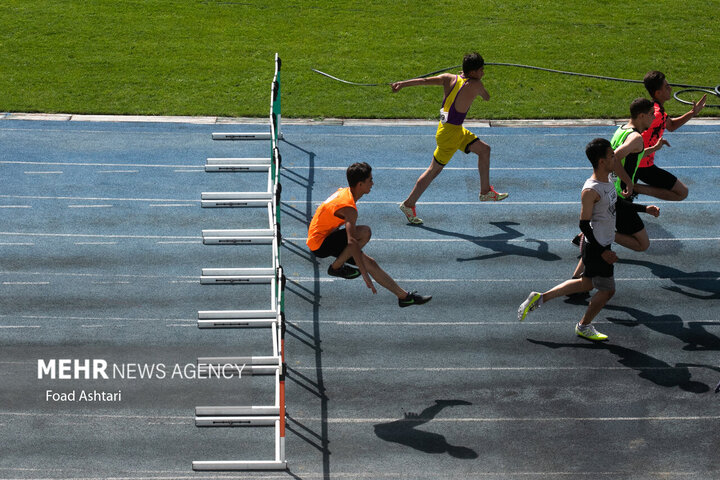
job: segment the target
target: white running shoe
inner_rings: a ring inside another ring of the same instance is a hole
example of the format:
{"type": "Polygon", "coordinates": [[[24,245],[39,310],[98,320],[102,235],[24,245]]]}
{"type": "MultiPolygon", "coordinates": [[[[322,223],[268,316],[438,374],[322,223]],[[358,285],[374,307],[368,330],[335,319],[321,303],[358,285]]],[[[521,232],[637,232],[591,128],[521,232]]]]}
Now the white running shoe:
{"type": "Polygon", "coordinates": [[[528,296],[526,300],[522,303],[518,309],[518,321],[524,321],[528,313],[535,310],[540,306],[539,302],[543,295],[539,292],[531,292],[528,296]]]}

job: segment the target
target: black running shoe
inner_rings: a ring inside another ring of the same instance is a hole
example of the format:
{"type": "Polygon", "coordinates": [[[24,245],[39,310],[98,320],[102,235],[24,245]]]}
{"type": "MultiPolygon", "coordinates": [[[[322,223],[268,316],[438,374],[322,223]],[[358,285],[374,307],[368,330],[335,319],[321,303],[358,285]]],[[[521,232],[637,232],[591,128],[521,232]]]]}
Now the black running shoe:
{"type": "Polygon", "coordinates": [[[398,299],[398,303],[401,308],[413,305],[420,305],[429,302],[432,298],[432,296],[424,296],[418,295],[416,291],[408,292],[407,298],[403,299],[398,299]]]}
{"type": "Polygon", "coordinates": [[[359,277],[361,274],[360,270],[349,266],[345,265],[338,269],[333,269],[331,264],[328,269],[328,273],[329,275],[346,279],[351,279],[359,277]]]}

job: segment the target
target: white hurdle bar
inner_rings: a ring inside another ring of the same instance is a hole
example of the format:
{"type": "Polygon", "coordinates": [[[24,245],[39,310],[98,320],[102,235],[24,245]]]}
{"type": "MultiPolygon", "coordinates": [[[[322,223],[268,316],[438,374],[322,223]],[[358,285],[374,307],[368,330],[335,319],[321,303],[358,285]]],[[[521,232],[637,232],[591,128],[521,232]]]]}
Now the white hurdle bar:
{"type": "Polygon", "coordinates": [[[274,236],[274,229],[227,229],[223,230],[202,230],[203,244],[208,245],[227,245],[250,244],[273,244],[274,236]]]}
{"type": "Polygon", "coordinates": [[[264,172],[270,170],[272,159],[270,158],[263,157],[261,158],[206,158],[205,172],[264,172]]]}
{"type": "Polygon", "coordinates": [[[224,311],[198,311],[198,328],[252,328],[271,327],[277,320],[277,310],[226,310],[224,311]]]}
{"type": "Polygon", "coordinates": [[[209,285],[212,284],[274,284],[276,281],[275,269],[271,268],[202,268],[201,284],[209,285]]]}
{"type": "Polygon", "coordinates": [[[232,133],[212,133],[212,139],[215,140],[244,141],[251,140],[271,140],[273,135],[269,132],[234,132],[232,133]]]}
{"type": "Polygon", "coordinates": [[[203,192],[201,195],[201,206],[204,208],[225,208],[254,207],[261,207],[266,205],[272,201],[272,193],[266,192],[203,192]]]}

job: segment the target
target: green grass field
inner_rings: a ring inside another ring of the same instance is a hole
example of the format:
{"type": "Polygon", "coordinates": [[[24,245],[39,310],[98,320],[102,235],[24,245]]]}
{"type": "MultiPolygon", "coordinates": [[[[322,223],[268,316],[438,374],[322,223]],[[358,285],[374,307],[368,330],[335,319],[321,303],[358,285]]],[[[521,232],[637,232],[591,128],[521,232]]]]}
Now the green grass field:
{"type": "MultiPolygon", "coordinates": [[[[490,62],[520,63],[585,73],[639,79],[650,69],[664,70],[670,82],[712,86],[720,83],[720,2],[703,0],[639,2],[571,0],[564,2],[544,0],[460,1],[298,0],[3,0],[0,5],[0,111],[128,114],[266,116],[275,51],[283,58],[283,117],[435,118],[442,95],[437,87],[413,88],[391,95],[389,87],[358,87],[343,85],[311,72],[315,68],[352,81],[373,83],[405,79],[459,63],[463,54],[476,49],[490,62]]],[[[595,80],[513,68],[487,66],[485,83],[492,96],[491,102],[477,102],[469,112],[472,119],[625,117],[631,99],[645,94],[642,85],[595,80]]],[[[689,108],[672,100],[666,107],[671,114],[683,113],[689,108]]],[[[719,115],[720,109],[706,109],[703,115],[719,115]]]]}

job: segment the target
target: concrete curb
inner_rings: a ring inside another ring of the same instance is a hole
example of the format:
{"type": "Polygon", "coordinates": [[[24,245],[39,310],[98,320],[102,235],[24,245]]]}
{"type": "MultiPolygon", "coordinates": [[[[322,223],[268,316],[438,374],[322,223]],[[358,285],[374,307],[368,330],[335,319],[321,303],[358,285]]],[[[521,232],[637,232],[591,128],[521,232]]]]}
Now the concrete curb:
{"type": "MultiPolygon", "coordinates": [[[[264,124],[267,120],[263,118],[248,117],[182,116],[103,115],[71,114],[21,113],[12,113],[0,112],[0,120],[52,121],[99,122],[175,123],[217,125],[264,124]]],[[[524,119],[522,120],[467,120],[463,125],[472,128],[511,127],[529,128],[534,127],[579,127],[612,126],[626,123],[628,119],[524,119]]],[[[411,126],[437,126],[437,120],[417,119],[347,119],[331,118],[315,119],[293,118],[282,118],[283,125],[357,126],[386,126],[390,127],[411,126]]],[[[691,120],[688,124],[695,125],[720,125],[720,117],[703,117],[691,120]]]]}

